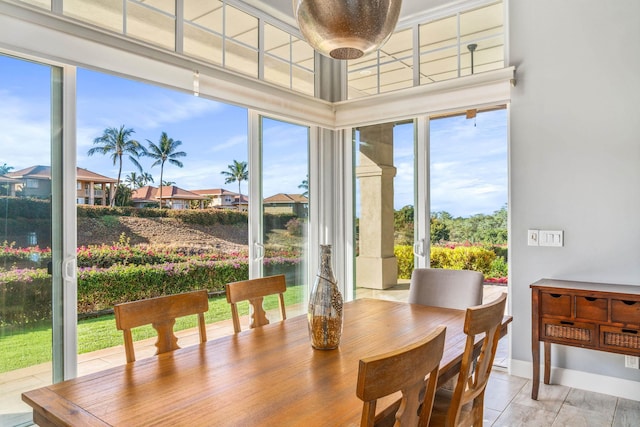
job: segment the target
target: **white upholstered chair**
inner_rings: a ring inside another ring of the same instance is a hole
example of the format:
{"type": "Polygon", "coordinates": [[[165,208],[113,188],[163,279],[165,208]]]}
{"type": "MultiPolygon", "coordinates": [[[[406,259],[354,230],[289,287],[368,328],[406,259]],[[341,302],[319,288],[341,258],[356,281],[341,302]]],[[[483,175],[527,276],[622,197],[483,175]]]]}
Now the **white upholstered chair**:
{"type": "Polygon", "coordinates": [[[409,303],[465,310],[469,307],[482,304],[484,275],[480,272],[468,270],[455,270],[432,268],[417,268],[412,273],[408,299],[409,303]]]}

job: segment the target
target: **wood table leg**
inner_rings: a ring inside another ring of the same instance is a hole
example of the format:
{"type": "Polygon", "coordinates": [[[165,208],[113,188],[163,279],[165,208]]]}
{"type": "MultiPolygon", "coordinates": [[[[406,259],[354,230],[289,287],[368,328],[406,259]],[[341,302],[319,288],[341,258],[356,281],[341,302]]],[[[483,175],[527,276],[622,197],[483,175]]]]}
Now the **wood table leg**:
{"type": "Polygon", "coordinates": [[[532,359],[533,369],[532,382],[532,386],[531,399],[537,400],[538,396],[540,375],[540,344],[538,340],[534,338],[532,348],[532,359]]]}
{"type": "Polygon", "coordinates": [[[544,344],[544,383],[546,384],[550,384],[551,357],[551,343],[545,341],[544,344]]]}

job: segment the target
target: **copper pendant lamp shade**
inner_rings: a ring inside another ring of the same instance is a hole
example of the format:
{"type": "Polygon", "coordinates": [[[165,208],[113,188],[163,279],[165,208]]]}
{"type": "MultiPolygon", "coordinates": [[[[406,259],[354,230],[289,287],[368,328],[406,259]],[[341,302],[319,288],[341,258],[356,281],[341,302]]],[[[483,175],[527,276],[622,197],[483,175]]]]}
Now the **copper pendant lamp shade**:
{"type": "Polygon", "coordinates": [[[399,16],[401,5],[401,0],[293,0],[294,13],[301,32],[308,43],[321,54],[337,59],[356,59],[377,49],[387,41],[395,27],[399,16]]]}

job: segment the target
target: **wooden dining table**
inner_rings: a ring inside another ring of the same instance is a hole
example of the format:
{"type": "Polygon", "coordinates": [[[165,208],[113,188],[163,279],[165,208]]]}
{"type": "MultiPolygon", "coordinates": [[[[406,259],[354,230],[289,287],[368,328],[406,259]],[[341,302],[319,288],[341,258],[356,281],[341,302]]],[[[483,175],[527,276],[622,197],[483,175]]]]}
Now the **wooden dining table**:
{"type": "MultiPolygon", "coordinates": [[[[363,404],[355,394],[359,360],[407,345],[422,338],[439,325],[446,325],[446,341],[438,381],[442,383],[454,376],[459,367],[466,337],[462,329],[466,311],[371,299],[359,299],[345,304],[343,331],[339,348],[334,350],[316,350],[311,347],[308,332],[307,317],[303,315],[127,364],[23,393],[22,399],[33,408],[34,422],[42,426],[288,426],[358,426],[363,404]]],[[[512,317],[506,315],[503,320],[503,336],[512,317]]]]}

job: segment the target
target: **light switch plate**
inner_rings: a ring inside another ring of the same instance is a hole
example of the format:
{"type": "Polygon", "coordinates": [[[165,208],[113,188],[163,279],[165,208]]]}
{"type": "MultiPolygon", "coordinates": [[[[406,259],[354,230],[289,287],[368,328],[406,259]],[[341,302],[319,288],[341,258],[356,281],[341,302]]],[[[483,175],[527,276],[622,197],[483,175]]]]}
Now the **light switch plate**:
{"type": "Polygon", "coordinates": [[[637,356],[632,356],[626,355],[625,358],[625,367],[628,368],[640,369],[640,361],[639,363],[640,358],[637,356]]]}
{"type": "Polygon", "coordinates": [[[528,229],[528,246],[539,246],[539,230],[534,230],[530,229],[529,231],[528,229]]]}
{"type": "Polygon", "coordinates": [[[562,247],[564,243],[563,234],[563,230],[540,230],[538,237],[539,245],[543,246],[562,247]]]}

